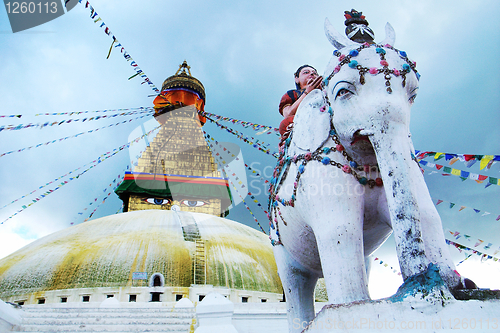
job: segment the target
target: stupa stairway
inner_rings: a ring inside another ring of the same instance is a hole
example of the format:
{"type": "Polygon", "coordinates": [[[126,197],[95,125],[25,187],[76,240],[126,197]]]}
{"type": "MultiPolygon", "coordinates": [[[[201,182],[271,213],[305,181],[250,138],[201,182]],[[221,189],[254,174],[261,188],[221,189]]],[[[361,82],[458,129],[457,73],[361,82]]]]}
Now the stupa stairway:
{"type": "Polygon", "coordinates": [[[22,326],[14,331],[19,332],[41,332],[45,333],[60,332],[180,332],[186,333],[194,331],[195,319],[195,309],[176,309],[164,306],[160,307],[110,308],[90,308],[84,307],[70,308],[39,306],[37,305],[24,307],[22,326]]]}
{"type": "Polygon", "coordinates": [[[195,246],[195,250],[193,258],[193,274],[194,284],[206,284],[206,256],[205,243],[200,234],[198,227],[194,218],[190,214],[186,214],[182,212],[176,212],[176,214],[182,227],[184,239],[186,241],[194,242],[195,246]]]}

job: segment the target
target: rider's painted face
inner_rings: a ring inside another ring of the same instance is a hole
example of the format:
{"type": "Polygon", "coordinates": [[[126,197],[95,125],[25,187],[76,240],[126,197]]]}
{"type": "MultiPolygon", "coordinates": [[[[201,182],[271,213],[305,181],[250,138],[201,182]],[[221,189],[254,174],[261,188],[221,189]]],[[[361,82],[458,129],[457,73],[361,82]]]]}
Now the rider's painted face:
{"type": "Polygon", "coordinates": [[[300,71],[299,75],[300,76],[295,78],[295,82],[299,85],[301,89],[304,89],[309,81],[317,77],[318,75],[315,69],[314,69],[310,67],[305,67],[300,71]]]}

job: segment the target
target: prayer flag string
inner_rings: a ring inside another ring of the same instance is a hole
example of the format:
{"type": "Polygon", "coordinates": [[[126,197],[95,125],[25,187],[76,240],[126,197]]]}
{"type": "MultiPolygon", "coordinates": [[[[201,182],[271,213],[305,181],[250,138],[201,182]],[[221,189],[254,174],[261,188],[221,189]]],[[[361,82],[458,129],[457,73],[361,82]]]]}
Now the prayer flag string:
{"type": "MultiPolygon", "coordinates": [[[[205,140],[209,148],[213,155],[217,157],[220,161],[216,160],[217,163],[226,174],[227,175],[232,174],[233,177],[235,177],[235,181],[239,180],[239,177],[229,169],[229,167],[223,159],[223,158],[220,154],[216,153],[212,150],[213,146],[210,142],[210,139],[206,137],[206,132],[204,131],[205,140]]],[[[227,177],[233,188],[241,199],[245,207],[253,218],[263,233],[268,234],[266,232],[258,221],[256,217],[233,182],[230,177],[227,177]]],[[[245,188],[245,184],[242,184],[242,180],[238,182],[242,190],[246,192],[245,188]]],[[[211,139],[216,141],[213,138],[211,139]]]]}
{"type": "Polygon", "coordinates": [[[460,177],[464,181],[468,179],[474,180],[480,184],[487,180],[485,188],[494,185],[500,185],[500,181],[498,178],[481,175],[474,173],[453,168],[446,166],[428,162],[427,161],[419,160],[419,165],[438,170],[445,176],[453,175],[460,177]]]}
{"type": "Polygon", "coordinates": [[[206,116],[222,121],[230,122],[234,124],[240,124],[245,128],[250,128],[256,131],[262,131],[256,135],[263,134],[269,134],[273,133],[277,135],[278,136],[280,136],[278,128],[275,128],[270,126],[253,123],[232,118],[228,117],[225,117],[204,111],[201,115],[206,116]]]}
{"type": "MultiPolygon", "coordinates": [[[[472,252],[472,254],[476,254],[476,255],[481,257],[481,262],[483,262],[489,260],[493,260],[494,262],[498,262],[499,258],[493,256],[476,250],[472,248],[470,248],[459,243],[457,243],[447,239],[445,239],[445,242],[449,245],[454,246],[457,250],[461,251],[472,252]]],[[[462,260],[459,264],[463,262],[471,257],[471,255],[469,255],[466,259],[462,260]]]]}
{"type": "Polygon", "coordinates": [[[151,112],[155,112],[153,107],[139,107],[137,108],[113,109],[106,110],[82,111],[74,111],[58,113],[39,113],[34,115],[37,116],[54,116],[67,115],[71,116],[84,114],[91,113],[97,113],[116,112],[120,112],[131,111],[142,110],[151,112]]]}
{"type": "Polygon", "coordinates": [[[105,160],[115,155],[121,151],[140,141],[142,139],[153,132],[162,125],[160,125],[152,130],[131,141],[126,144],[114,149],[110,152],[107,152],[101,155],[95,160],[83,166],[71,171],[64,175],[57,178],[53,181],[41,186],[28,194],[21,197],[15,200],[1,208],[2,209],[13,203],[18,201],[55,182],[71,174],[87,165],[92,164],[88,168],[84,170],[80,173],[73,177],[70,177],[69,179],[62,182],[53,189],[50,189],[44,193],[32,200],[32,202],[26,205],[23,205],[21,209],[1,222],[0,225],[7,221],[34,204],[38,202],[52,193],[59,189],[73,180],[77,179],[84,174],[105,160]]]}
{"type": "Polygon", "coordinates": [[[90,11],[90,18],[96,23],[100,22],[99,27],[103,29],[105,34],[111,37],[113,40],[107,57],[109,58],[109,56],[113,47],[120,49],[120,53],[122,53],[124,57],[130,64],[137,73],[128,79],[138,76],[144,80],[141,84],[147,83],[150,87],[157,95],[161,92],[138,65],[111,31],[98,14],[95,9],[90,3],[89,1],[79,0],[80,3],[85,3],[85,8],[88,8],[90,11]]]}
{"type": "Polygon", "coordinates": [[[116,117],[121,116],[127,116],[146,113],[151,114],[151,110],[142,110],[138,111],[125,112],[111,115],[105,115],[87,118],[79,119],[71,119],[59,121],[40,123],[30,123],[26,125],[21,124],[17,125],[4,125],[0,126],[0,131],[14,130],[18,130],[30,128],[39,128],[41,129],[47,127],[55,126],[55,125],[59,126],[63,124],[67,124],[77,122],[88,122],[103,119],[107,119],[116,117]]]}
{"type": "Polygon", "coordinates": [[[0,115],[0,118],[20,118],[23,116],[21,115],[17,114],[19,115],[0,115]]]}
{"type": "Polygon", "coordinates": [[[17,153],[44,146],[58,142],[60,142],[68,139],[75,138],[84,134],[92,133],[96,131],[126,123],[149,116],[150,115],[142,115],[144,116],[137,117],[133,119],[123,121],[118,123],[112,124],[91,130],[62,138],[38,144],[34,146],[31,146],[15,150],[10,151],[0,154],[0,157],[14,153],[17,153]]]}
{"type": "Polygon", "coordinates": [[[377,257],[376,258],[375,256],[374,261],[379,261],[379,264],[384,266],[385,267],[390,268],[393,272],[394,273],[398,275],[399,276],[401,276],[401,272],[400,272],[396,269],[391,266],[387,263],[383,263],[385,262],[377,257]]]}
{"type": "Polygon", "coordinates": [[[263,142],[259,142],[259,140],[252,137],[246,137],[238,131],[228,127],[220,124],[216,121],[210,118],[211,117],[207,117],[205,118],[211,121],[211,122],[215,124],[221,129],[225,130],[230,133],[234,135],[244,142],[261,151],[269,155],[271,155],[276,158],[280,155],[276,152],[272,152],[271,154],[271,150],[267,148],[270,144],[266,144],[263,142]]]}
{"type": "MultiPolygon", "coordinates": [[[[94,214],[101,205],[105,203],[105,202],[114,191],[122,182],[126,171],[130,170],[130,166],[128,164],[127,167],[123,169],[121,173],[103,190],[104,193],[108,192],[103,199],[83,222],[87,222],[94,214]]],[[[93,205],[96,202],[98,202],[98,198],[95,198],[94,200],[90,202],[89,206],[93,205]]],[[[84,212],[89,208],[87,207],[83,209],[83,211],[78,213],[78,214],[83,216],[84,212]]]]}
{"type": "Polygon", "coordinates": [[[447,161],[449,161],[449,165],[453,165],[455,162],[459,161],[464,162],[468,169],[478,161],[480,161],[480,170],[483,170],[486,166],[489,170],[494,162],[500,161],[500,155],[482,155],[464,154],[444,153],[440,152],[422,151],[415,151],[416,157],[420,160],[429,157],[433,157],[436,161],[444,158],[447,161]]]}
{"type": "MultiPolygon", "coordinates": [[[[473,242],[473,237],[467,234],[456,231],[452,231],[447,229],[446,232],[448,233],[456,240],[460,239],[461,237],[469,242],[473,242]]],[[[478,248],[476,247],[481,246],[486,242],[484,240],[478,239],[474,241],[474,248],[478,248]]],[[[493,243],[488,242],[484,247],[484,250],[489,250],[493,247],[493,243]]],[[[497,250],[494,251],[493,256],[497,255],[500,251],[500,245],[497,250]]]]}
{"type": "MultiPolygon", "coordinates": [[[[223,151],[227,152],[231,157],[235,157],[236,161],[240,159],[234,154],[228,149],[220,144],[217,140],[215,140],[208,134],[204,131],[202,132],[204,133],[207,143],[211,148],[215,147],[213,145],[208,139],[212,140],[219,148],[223,149],[223,151]]],[[[253,202],[257,204],[258,208],[259,206],[263,212],[263,213],[267,215],[268,213],[263,207],[261,203],[257,200],[255,196],[252,192],[248,191],[248,194],[253,201],[253,202]]],[[[246,164],[244,164],[247,169],[252,172],[252,174],[256,176],[260,176],[261,181],[262,179],[266,185],[269,181],[264,179],[258,172],[254,170],[246,164]]],[[[233,172],[232,172],[230,168],[229,170],[231,175],[237,178],[235,179],[238,180],[238,176],[233,172]]],[[[227,165],[224,167],[229,168],[229,165],[223,159],[222,163],[227,165]]],[[[217,153],[216,154],[218,158],[221,155],[217,153]]]]}
{"type": "MultiPolygon", "coordinates": [[[[491,213],[486,211],[461,205],[456,205],[458,204],[448,201],[447,201],[440,199],[432,199],[436,201],[435,205],[437,206],[443,203],[448,203],[449,205],[449,209],[451,209],[455,207],[459,208],[458,210],[459,212],[467,208],[467,209],[471,209],[476,213],[478,214],[482,212],[481,217],[491,215],[491,213]]],[[[496,221],[499,221],[500,219],[500,215],[498,215],[496,219],[496,221]]]]}

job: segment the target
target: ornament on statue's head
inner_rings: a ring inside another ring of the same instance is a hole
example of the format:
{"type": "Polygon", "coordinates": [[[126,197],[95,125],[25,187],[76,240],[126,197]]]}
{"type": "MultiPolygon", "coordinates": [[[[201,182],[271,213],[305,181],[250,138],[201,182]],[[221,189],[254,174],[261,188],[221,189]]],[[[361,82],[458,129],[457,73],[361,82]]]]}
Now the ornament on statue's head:
{"type": "Polygon", "coordinates": [[[354,9],[353,8],[350,12],[345,10],[344,15],[346,19],[345,22],[346,27],[345,32],[348,38],[355,42],[360,43],[373,43],[375,37],[373,31],[368,26],[368,22],[362,14],[362,12],[359,12],[354,9]]]}

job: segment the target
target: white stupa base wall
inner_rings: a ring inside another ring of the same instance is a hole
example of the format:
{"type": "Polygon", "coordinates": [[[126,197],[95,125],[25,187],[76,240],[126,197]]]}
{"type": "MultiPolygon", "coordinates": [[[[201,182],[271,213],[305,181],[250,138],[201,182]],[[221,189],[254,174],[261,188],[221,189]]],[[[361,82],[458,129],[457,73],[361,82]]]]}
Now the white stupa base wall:
{"type": "MultiPolygon", "coordinates": [[[[472,300],[464,301],[456,300],[445,285],[439,274],[437,266],[431,264],[425,272],[408,278],[398,290],[396,294],[388,298],[376,301],[369,300],[337,305],[325,305],[311,323],[302,323],[298,320],[293,320],[294,330],[305,328],[304,332],[310,333],[343,332],[403,332],[407,331],[416,332],[457,332],[457,330],[465,332],[500,332],[500,299],[497,291],[483,291],[484,300],[472,300]]],[[[470,290],[471,292],[478,291],[477,296],[482,292],[478,290],[470,290]]]]}
{"type": "MultiPolygon", "coordinates": [[[[286,303],[281,302],[279,303],[243,303],[235,304],[234,313],[232,319],[233,324],[239,333],[289,333],[286,308],[286,303]]],[[[321,305],[316,308],[320,310],[324,304],[322,302],[321,305]]]]}
{"type": "Polygon", "coordinates": [[[351,304],[333,305],[326,305],[311,323],[300,323],[297,319],[294,323],[297,327],[302,326],[307,333],[346,332],[424,332],[428,333],[433,332],[500,332],[500,300],[480,301],[476,300],[464,301],[448,301],[442,304],[428,302],[424,300],[416,301],[393,302],[389,300],[376,301],[356,302],[351,304]]]}

